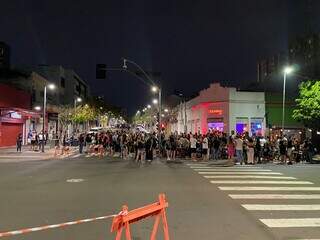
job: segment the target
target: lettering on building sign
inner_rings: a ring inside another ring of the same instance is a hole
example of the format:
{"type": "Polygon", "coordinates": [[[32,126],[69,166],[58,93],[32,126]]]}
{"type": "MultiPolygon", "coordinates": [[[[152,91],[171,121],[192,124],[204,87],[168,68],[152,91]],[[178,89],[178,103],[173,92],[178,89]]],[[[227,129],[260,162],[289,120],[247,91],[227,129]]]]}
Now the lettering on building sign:
{"type": "Polygon", "coordinates": [[[220,109],[209,109],[208,112],[209,113],[211,114],[222,115],[223,111],[220,109]]]}

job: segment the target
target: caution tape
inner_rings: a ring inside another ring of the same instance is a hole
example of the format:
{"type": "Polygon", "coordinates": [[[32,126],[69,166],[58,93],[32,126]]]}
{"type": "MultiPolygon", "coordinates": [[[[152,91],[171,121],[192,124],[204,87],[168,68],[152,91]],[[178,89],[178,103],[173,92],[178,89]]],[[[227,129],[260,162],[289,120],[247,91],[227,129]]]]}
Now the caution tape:
{"type": "Polygon", "coordinates": [[[0,238],[2,237],[6,237],[34,232],[41,231],[49,229],[60,228],[69,226],[74,225],[85,223],[112,218],[121,214],[124,214],[122,213],[118,213],[120,214],[104,216],[93,218],[85,219],[74,221],[67,222],[58,224],[41,226],[39,227],[28,228],[24,229],[11,231],[5,232],[0,233],[0,238]]]}

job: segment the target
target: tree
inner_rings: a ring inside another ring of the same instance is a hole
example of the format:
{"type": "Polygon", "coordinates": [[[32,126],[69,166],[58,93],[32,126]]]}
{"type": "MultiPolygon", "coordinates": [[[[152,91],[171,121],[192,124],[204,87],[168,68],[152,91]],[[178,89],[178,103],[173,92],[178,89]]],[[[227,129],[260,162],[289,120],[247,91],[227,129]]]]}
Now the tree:
{"type": "Polygon", "coordinates": [[[74,121],[76,123],[84,123],[90,121],[96,120],[99,114],[99,111],[95,108],[87,104],[84,104],[86,105],[76,107],[76,110],[72,116],[72,121],[74,121]]]}
{"type": "Polygon", "coordinates": [[[69,106],[60,106],[59,108],[59,112],[58,119],[60,127],[61,132],[64,132],[65,128],[66,130],[69,123],[70,124],[72,121],[72,117],[74,113],[74,109],[69,106]]]}
{"type": "Polygon", "coordinates": [[[299,89],[299,96],[296,100],[297,106],[293,113],[293,118],[298,121],[302,122],[305,126],[315,130],[320,130],[320,81],[307,81],[300,84],[299,89]]]}

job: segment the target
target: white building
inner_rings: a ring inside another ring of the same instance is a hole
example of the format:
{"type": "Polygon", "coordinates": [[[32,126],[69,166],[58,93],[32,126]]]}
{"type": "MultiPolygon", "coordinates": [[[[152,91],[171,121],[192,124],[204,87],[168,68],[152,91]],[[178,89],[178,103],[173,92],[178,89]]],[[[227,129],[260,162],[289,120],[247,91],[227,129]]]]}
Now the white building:
{"type": "Polygon", "coordinates": [[[251,135],[264,135],[266,125],[265,120],[265,96],[264,92],[257,92],[239,91],[235,88],[229,88],[220,86],[218,83],[212,83],[210,87],[199,92],[198,96],[183,104],[177,105],[177,119],[176,123],[171,124],[171,131],[185,132],[185,131],[194,133],[199,132],[203,134],[207,132],[211,129],[218,130],[229,134],[233,131],[240,133],[247,132],[251,135]]]}

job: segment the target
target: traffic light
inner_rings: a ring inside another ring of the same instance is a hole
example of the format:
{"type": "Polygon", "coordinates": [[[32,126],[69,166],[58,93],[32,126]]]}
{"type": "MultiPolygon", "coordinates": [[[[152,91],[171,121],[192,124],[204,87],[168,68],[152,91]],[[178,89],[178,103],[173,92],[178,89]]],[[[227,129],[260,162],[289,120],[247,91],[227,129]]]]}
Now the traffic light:
{"type": "Polygon", "coordinates": [[[106,64],[96,64],[96,79],[105,79],[106,77],[106,64]]]}

